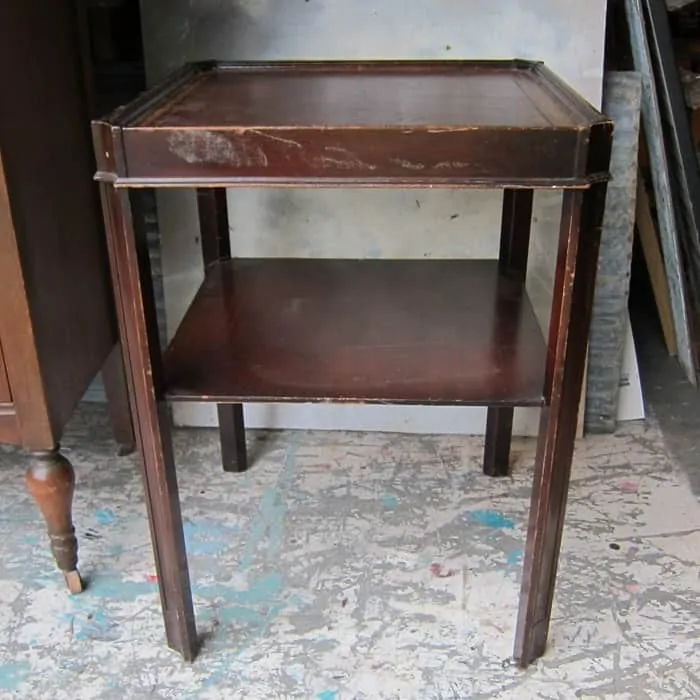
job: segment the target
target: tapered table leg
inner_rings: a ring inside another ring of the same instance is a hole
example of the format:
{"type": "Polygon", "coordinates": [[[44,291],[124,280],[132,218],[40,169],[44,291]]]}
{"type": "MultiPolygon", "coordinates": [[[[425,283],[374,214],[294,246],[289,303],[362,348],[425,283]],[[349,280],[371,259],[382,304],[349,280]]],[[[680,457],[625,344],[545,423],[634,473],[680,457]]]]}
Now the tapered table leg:
{"type": "MultiPolygon", "coordinates": [[[[199,647],[196,629],[171,436],[171,418],[163,395],[162,362],[150,271],[146,233],[140,219],[132,216],[132,204],[138,205],[141,192],[118,191],[110,183],[100,185],[113,281],[131,405],[142,460],[143,476],[159,588],[168,645],[179,652],[187,661],[195,658],[199,647]]],[[[114,151],[114,144],[107,138],[107,143],[101,144],[105,151],[114,151]]]]}
{"type": "Polygon", "coordinates": [[[544,653],[547,640],[576,432],[578,412],[583,381],[606,188],[605,184],[595,184],[587,191],[565,191],[554,291],[545,392],[549,404],[542,410],[524,563],[519,613],[514,656],[523,668],[544,653]]]}

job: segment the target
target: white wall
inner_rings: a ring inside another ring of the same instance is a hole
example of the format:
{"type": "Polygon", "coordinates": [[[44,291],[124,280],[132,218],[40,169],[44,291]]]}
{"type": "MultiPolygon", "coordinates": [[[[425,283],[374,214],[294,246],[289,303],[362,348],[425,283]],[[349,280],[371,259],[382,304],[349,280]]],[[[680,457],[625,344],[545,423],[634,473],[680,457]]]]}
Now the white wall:
{"type": "MultiPolygon", "coordinates": [[[[530,58],[543,60],[597,107],[601,100],[605,0],[415,0],[374,2],[361,0],[142,0],[145,50],[149,80],[155,82],[186,61],[210,58],[237,60],[347,58],[530,58]]],[[[497,192],[237,189],[229,191],[232,252],[237,256],[402,257],[496,257],[501,195],[497,192]]],[[[257,406],[246,406],[247,423],[252,426],[320,427],[441,432],[483,432],[484,409],[365,406],[257,406]]],[[[194,196],[184,192],[163,192],[159,200],[168,327],[172,333],[185,310],[202,276],[194,196]]],[[[560,200],[556,193],[537,193],[528,286],[541,322],[547,323],[560,200]]],[[[212,406],[176,406],[176,422],[205,426],[216,423],[212,406]]],[[[519,410],[515,430],[531,434],[536,428],[537,410],[519,410]]]]}

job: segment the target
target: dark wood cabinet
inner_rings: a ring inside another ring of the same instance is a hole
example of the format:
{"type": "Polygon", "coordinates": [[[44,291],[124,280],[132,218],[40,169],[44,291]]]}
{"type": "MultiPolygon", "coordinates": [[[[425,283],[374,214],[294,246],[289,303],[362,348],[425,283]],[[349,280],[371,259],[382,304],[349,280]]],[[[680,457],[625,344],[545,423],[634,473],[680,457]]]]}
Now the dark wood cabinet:
{"type": "Polygon", "coordinates": [[[105,386],[116,408],[112,411],[119,441],[127,448],[133,441],[125,391],[97,192],[92,178],[94,158],[91,149],[82,35],[75,5],[59,0],[26,0],[0,4],[0,441],[24,446],[33,456],[26,483],[48,522],[53,552],[73,591],[82,588],[76,568],[77,550],[70,514],[74,477],[72,467],[59,453],[59,442],[65,425],[94,377],[104,367],[105,386]]]}

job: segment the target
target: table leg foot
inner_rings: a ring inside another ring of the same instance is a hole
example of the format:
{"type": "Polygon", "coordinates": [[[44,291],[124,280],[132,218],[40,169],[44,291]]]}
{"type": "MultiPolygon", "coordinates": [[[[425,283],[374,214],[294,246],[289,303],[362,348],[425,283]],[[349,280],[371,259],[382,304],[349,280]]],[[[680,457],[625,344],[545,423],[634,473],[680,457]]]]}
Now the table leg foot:
{"type": "Polygon", "coordinates": [[[81,577],[78,571],[74,570],[69,572],[64,572],[64,576],[67,588],[71,594],[77,594],[81,593],[84,589],[84,585],[81,577]]]}

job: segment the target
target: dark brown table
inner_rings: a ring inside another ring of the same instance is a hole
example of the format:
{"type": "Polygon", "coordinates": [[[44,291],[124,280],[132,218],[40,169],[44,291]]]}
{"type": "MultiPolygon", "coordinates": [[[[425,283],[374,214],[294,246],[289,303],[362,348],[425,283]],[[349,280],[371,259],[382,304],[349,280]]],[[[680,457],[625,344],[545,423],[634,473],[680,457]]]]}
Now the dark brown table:
{"type": "Polygon", "coordinates": [[[146,494],[168,643],[190,660],[198,648],[171,440],[170,400],[210,401],[218,405],[224,469],[236,472],[247,468],[242,402],[262,401],[488,405],[484,470],[489,476],[507,475],[514,406],[542,406],[515,650],[515,659],[524,667],[545,651],[577,422],[611,146],[612,124],[541,64],[516,60],[497,62],[409,62],[201,63],[186,66],[161,85],[92,126],[122,341],[143,463],[146,494]],[[266,259],[235,259],[230,251],[225,188],[238,186],[499,188],[504,190],[499,259],[442,261],[266,259]],[[197,187],[205,279],[167,350],[160,352],[145,234],[139,213],[140,195],[146,187],[197,187]],[[534,189],[564,189],[557,263],[548,341],[543,338],[524,288],[534,189]]]}

